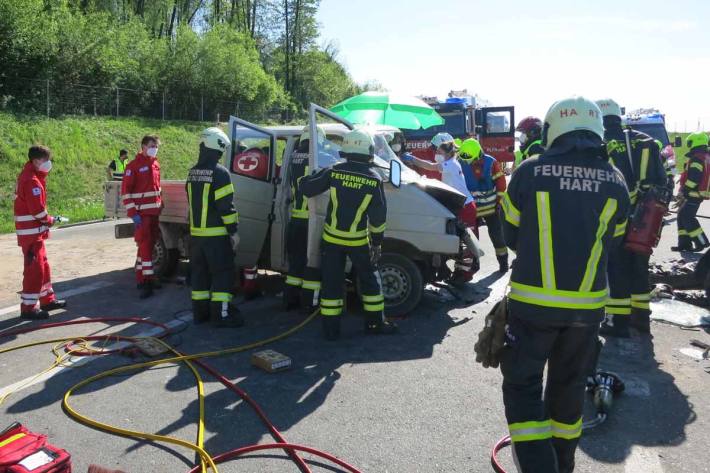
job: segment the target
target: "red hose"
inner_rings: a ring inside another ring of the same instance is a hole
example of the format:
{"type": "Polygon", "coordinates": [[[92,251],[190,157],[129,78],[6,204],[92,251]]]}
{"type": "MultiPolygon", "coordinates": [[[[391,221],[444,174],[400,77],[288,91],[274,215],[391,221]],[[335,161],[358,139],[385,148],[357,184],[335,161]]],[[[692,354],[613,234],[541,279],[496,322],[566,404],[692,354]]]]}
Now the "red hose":
{"type": "Polygon", "coordinates": [[[498,460],[497,455],[502,449],[511,444],[511,439],[509,435],[507,435],[499,440],[494,446],[491,452],[491,464],[493,468],[496,473],[506,473],[502,466],[498,460]]]}
{"type": "MultiPolygon", "coordinates": [[[[245,391],[238,387],[218,371],[199,359],[194,359],[190,361],[199,366],[214,377],[227,388],[235,393],[253,408],[258,416],[267,427],[278,443],[247,446],[229,451],[218,455],[213,458],[216,463],[221,463],[250,452],[269,449],[281,449],[285,451],[303,472],[310,473],[310,469],[303,459],[296,452],[303,451],[328,460],[352,473],[362,473],[358,469],[332,455],[313,448],[294,444],[289,444],[269,419],[261,408],[245,391]]],[[[136,317],[127,318],[108,317],[42,324],[4,332],[0,332],[0,338],[37,331],[44,329],[72,325],[109,322],[128,322],[149,324],[163,329],[165,333],[161,337],[168,335],[170,331],[168,327],[160,323],[136,317]]],[[[107,335],[108,336],[95,336],[79,337],[76,339],[89,340],[105,340],[109,339],[122,340],[131,340],[135,337],[107,335]]],[[[107,350],[99,352],[81,351],[71,353],[80,356],[86,356],[115,353],[123,350],[107,350]]],[[[201,471],[201,465],[197,465],[189,473],[196,473],[201,471]]],[[[175,350],[181,356],[185,356],[185,354],[175,350]]]]}

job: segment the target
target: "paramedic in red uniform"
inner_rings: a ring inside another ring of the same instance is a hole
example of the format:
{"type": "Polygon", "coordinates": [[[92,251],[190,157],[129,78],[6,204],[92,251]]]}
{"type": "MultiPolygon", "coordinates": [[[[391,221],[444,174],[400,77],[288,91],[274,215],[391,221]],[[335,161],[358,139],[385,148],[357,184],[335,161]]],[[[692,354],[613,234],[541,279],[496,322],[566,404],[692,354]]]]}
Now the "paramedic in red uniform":
{"type": "Polygon", "coordinates": [[[146,135],[141,142],[141,151],[136,156],[126,167],[124,174],[121,193],[127,216],[133,220],[135,227],[134,239],[137,245],[136,276],[141,299],[152,296],[154,289],[160,287],[154,273],[152,255],[154,245],[159,235],[159,217],[162,208],[160,179],[160,168],[157,157],[160,142],[158,136],[146,135]]]}
{"type": "Polygon", "coordinates": [[[57,299],[52,288],[49,266],[44,242],[49,236],[49,229],[56,219],[48,214],[46,206],[46,178],[52,167],[51,152],[49,148],[42,146],[32,146],[28,153],[29,160],[18,177],[14,205],[14,217],[18,244],[22,249],[24,260],[23,284],[21,296],[21,318],[30,319],[45,319],[49,317],[49,311],[64,308],[67,303],[63,300],[57,299]],[[40,307],[36,308],[39,300],[40,307]]]}

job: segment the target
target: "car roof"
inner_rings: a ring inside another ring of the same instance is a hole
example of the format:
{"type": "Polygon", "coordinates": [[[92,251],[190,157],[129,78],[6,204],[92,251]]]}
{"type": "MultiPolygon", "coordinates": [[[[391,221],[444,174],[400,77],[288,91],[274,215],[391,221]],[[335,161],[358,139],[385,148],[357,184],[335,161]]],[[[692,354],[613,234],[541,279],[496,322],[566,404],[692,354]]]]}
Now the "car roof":
{"type": "MultiPolygon", "coordinates": [[[[300,135],[303,131],[304,126],[290,125],[283,125],[279,126],[274,126],[264,127],[268,130],[282,136],[293,136],[300,135]]],[[[346,132],[348,128],[344,125],[339,123],[326,123],[324,124],[320,124],[323,128],[326,134],[342,134],[346,132]]],[[[373,129],[378,132],[383,132],[387,131],[396,132],[401,132],[398,128],[388,125],[375,124],[366,126],[373,129]]]]}

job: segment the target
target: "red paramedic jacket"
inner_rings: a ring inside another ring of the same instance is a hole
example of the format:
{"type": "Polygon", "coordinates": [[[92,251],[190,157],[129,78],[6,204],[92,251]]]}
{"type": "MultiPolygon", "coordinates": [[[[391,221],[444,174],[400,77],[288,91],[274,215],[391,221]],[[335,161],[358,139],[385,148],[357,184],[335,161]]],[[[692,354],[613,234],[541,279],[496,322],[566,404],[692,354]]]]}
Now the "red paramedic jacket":
{"type": "Polygon", "coordinates": [[[37,241],[44,240],[49,237],[49,227],[53,224],[54,218],[47,213],[46,204],[46,178],[47,174],[36,170],[31,161],[28,161],[19,175],[16,184],[14,207],[14,216],[18,245],[23,246],[29,245],[37,241]]]}
{"type": "Polygon", "coordinates": [[[124,206],[127,212],[127,216],[131,218],[137,214],[144,215],[160,215],[162,205],[161,196],[161,187],[160,166],[156,158],[151,158],[139,152],[133,161],[127,164],[124,174],[121,193],[124,206]]]}

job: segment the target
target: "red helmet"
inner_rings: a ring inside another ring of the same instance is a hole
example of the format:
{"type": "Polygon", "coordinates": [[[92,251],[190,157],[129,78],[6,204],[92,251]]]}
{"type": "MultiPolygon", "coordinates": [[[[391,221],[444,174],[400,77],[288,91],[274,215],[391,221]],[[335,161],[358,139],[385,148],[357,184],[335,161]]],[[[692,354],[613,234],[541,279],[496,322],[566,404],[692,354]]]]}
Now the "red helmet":
{"type": "Polygon", "coordinates": [[[520,132],[527,135],[536,134],[541,134],[543,123],[539,118],[532,116],[528,116],[520,121],[517,127],[516,126],[516,131],[520,132]]]}

